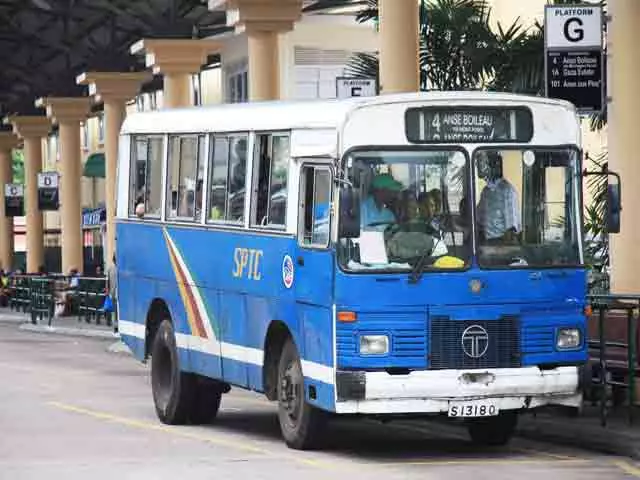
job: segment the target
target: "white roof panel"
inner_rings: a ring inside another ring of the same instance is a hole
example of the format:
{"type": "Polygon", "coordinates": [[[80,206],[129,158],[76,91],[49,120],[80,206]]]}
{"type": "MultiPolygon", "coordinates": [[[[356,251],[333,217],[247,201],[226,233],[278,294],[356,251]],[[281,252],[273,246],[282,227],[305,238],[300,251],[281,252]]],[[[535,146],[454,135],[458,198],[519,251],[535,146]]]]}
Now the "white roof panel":
{"type": "Polygon", "coordinates": [[[177,109],[165,109],[156,111],[132,114],[127,117],[121,130],[123,134],[148,134],[249,131],[269,131],[318,128],[327,129],[341,129],[352,111],[368,106],[398,103],[439,103],[458,104],[473,103],[498,105],[520,103],[534,103],[560,106],[575,113],[574,107],[568,102],[539,97],[501,93],[475,92],[420,92],[418,93],[398,94],[337,100],[256,102],[236,104],[225,104],[177,109]]]}

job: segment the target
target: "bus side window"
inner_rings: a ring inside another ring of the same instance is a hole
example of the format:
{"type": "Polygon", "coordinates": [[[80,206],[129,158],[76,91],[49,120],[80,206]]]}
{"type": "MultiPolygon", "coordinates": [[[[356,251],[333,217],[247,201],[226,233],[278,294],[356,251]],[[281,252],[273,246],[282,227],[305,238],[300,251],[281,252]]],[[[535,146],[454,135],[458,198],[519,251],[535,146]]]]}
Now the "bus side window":
{"type": "Polygon", "coordinates": [[[258,164],[257,172],[254,179],[254,183],[256,195],[254,200],[255,212],[252,221],[253,225],[280,228],[285,227],[286,215],[289,161],[289,135],[277,134],[263,134],[256,137],[256,153],[255,157],[258,164]]]}
{"type": "Polygon", "coordinates": [[[163,138],[158,136],[153,137],[137,136],[132,141],[132,173],[130,183],[129,215],[135,215],[140,205],[143,209],[143,216],[156,218],[160,217],[162,190],[163,138]]]}
{"type": "Polygon", "coordinates": [[[328,167],[305,165],[302,172],[300,189],[301,209],[300,214],[299,241],[302,245],[311,246],[326,247],[329,242],[331,202],[331,172],[328,167]]]}

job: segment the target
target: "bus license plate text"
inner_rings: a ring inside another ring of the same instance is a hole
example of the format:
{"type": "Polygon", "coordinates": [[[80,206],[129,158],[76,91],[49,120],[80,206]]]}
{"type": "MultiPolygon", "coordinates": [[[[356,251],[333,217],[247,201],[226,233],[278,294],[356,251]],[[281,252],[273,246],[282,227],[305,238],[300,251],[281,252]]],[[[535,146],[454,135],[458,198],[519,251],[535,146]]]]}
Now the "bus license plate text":
{"type": "Polygon", "coordinates": [[[497,406],[489,403],[457,403],[459,404],[450,405],[448,413],[448,417],[483,417],[496,416],[499,414],[499,410],[497,406]]]}

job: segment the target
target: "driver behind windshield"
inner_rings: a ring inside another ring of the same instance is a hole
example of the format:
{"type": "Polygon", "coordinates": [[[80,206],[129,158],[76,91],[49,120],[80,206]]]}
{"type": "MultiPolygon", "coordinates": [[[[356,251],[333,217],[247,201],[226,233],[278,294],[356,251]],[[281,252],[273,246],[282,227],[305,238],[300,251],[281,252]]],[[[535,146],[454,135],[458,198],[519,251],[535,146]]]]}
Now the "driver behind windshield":
{"type": "Polygon", "coordinates": [[[486,244],[512,244],[516,242],[521,231],[520,210],[516,191],[512,184],[503,177],[503,160],[501,154],[495,151],[491,151],[479,157],[477,165],[478,171],[478,176],[486,182],[486,186],[483,188],[477,208],[480,237],[486,244]]]}
{"type": "Polygon", "coordinates": [[[394,202],[398,195],[402,190],[402,184],[396,180],[389,174],[377,174],[372,180],[370,192],[369,196],[362,202],[361,209],[361,228],[365,230],[371,230],[384,231],[386,227],[396,222],[396,216],[389,206],[394,202]]]}

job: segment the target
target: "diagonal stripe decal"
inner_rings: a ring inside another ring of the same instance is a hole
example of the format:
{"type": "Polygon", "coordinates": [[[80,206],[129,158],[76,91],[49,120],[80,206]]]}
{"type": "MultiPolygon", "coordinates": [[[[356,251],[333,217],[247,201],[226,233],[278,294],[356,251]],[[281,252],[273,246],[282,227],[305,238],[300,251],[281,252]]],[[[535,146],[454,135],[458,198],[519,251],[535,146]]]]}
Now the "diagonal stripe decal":
{"type": "Polygon", "coordinates": [[[191,273],[188,269],[183,257],[167,230],[165,228],[163,232],[168,249],[170,258],[180,293],[187,315],[187,319],[193,336],[215,340],[217,336],[212,327],[211,319],[201,294],[195,282],[191,273]]]}

